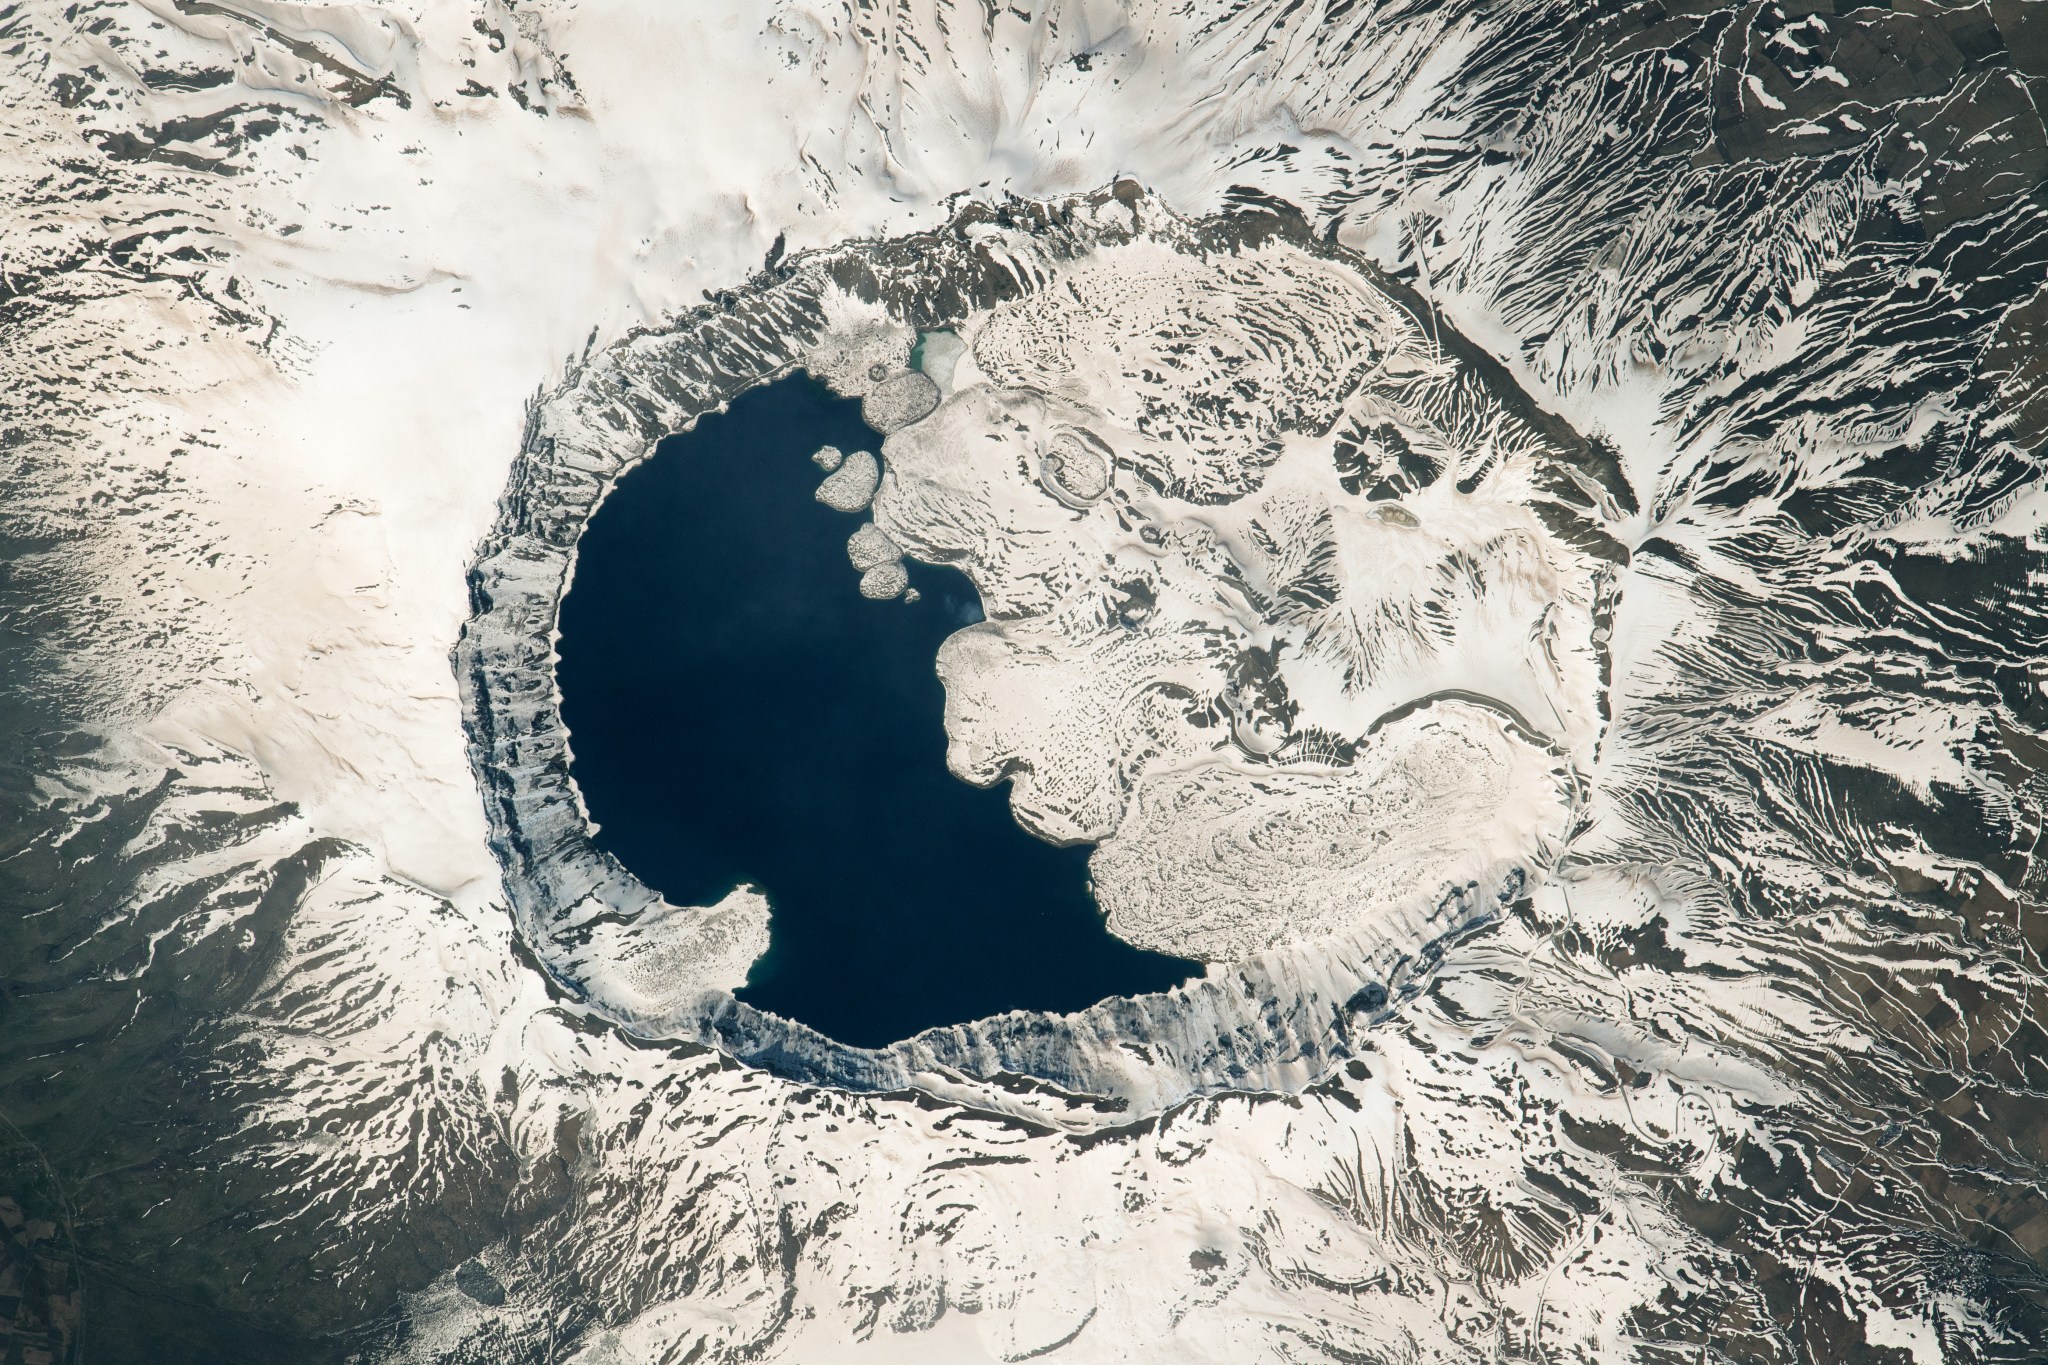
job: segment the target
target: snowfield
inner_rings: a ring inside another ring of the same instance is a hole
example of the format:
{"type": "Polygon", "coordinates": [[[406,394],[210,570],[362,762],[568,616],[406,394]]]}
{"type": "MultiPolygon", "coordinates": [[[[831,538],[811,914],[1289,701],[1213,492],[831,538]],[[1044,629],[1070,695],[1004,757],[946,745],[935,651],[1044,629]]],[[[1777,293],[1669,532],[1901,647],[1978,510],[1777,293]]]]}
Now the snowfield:
{"type": "Polygon", "coordinates": [[[94,1359],[439,1361],[2031,1361],[2048,1345],[2042,1084],[2043,518],[2048,415],[2048,62],[2032,5],[1825,12],[1558,4],[742,4],[26,0],[0,11],[0,607],[7,816],[0,856],[0,1193],[39,1213],[50,1320],[5,1329],[94,1359]],[[766,936],[761,897],[671,907],[590,847],[552,697],[552,615],[590,508],[660,436],[793,365],[871,400],[887,428],[872,522],[902,554],[963,564],[989,612],[941,652],[954,771],[1010,789],[1027,829],[1098,844],[1093,874],[1116,933],[1212,964],[1184,988],[1055,1019],[1015,1014],[858,1051],[731,1000],[766,936]]]}

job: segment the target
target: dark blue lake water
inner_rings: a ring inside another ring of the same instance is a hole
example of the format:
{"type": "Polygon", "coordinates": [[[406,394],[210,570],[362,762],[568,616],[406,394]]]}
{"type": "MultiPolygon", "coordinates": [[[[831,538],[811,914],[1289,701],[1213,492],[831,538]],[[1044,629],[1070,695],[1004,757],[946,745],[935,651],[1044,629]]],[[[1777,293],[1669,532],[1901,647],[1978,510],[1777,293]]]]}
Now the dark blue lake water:
{"type": "Polygon", "coordinates": [[[1009,814],[1006,788],[976,789],[947,772],[936,652],[947,635],[981,617],[976,593],[957,570],[910,564],[919,602],[864,600],[844,546],[865,517],[834,512],[813,498],[822,474],[809,458],[821,445],[880,452],[880,438],[860,421],[858,408],[801,374],[749,392],[623,478],[587,527],[561,618],[559,679],[578,783],[599,830],[596,842],[676,904],[711,904],[740,882],[760,886],[772,903],[771,945],[740,996],[853,1045],[881,1045],[933,1027],[1017,1009],[1070,1012],[1109,996],[1165,990],[1199,971],[1197,964],[1136,949],[1111,936],[1087,889],[1087,847],[1056,848],[1025,833],[1009,814]]]}

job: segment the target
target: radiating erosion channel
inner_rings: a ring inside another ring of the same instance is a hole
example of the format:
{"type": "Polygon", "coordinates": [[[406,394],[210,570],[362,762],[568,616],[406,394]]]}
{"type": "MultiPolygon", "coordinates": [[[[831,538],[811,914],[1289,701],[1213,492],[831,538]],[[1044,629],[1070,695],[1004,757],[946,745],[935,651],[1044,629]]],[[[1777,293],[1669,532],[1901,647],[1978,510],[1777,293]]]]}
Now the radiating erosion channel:
{"type": "Polygon", "coordinates": [[[823,446],[880,452],[880,440],[849,402],[800,374],[751,391],[661,447],[614,488],[586,530],[562,613],[558,677],[577,781],[597,828],[596,843],[675,904],[712,904],[741,883],[761,888],[771,903],[771,948],[755,966],[741,998],[854,1045],[877,1046],[928,1028],[1019,1009],[1069,1013],[1107,997],[1165,990],[1199,971],[1198,964],[1134,948],[1110,935],[1087,887],[1088,848],[1056,848],[1026,833],[1009,814],[1006,788],[977,789],[947,772],[936,651],[950,633],[981,618],[968,580],[953,569],[909,564],[916,601],[864,599],[846,545],[864,518],[832,510],[815,497],[823,473],[810,457],[823,446]]]}

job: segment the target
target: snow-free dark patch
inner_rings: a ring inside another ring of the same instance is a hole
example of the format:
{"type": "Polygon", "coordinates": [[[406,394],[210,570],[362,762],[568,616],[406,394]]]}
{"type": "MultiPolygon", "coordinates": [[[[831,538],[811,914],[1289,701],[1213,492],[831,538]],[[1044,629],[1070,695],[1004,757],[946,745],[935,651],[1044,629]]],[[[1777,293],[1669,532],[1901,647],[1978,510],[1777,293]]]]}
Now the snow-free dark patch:
{"type": "Polygon", "coordinates": [[[1010,816],[1006,788],[976,789],[947,772],[936,654],[947,635],[981,618],[977,595],[959,572],[912,563],[917,602],[864,600],[845,545],[864,518],[830,510],[813,497],[822,473],[809,458],[821,446],[880,451],[880,437],[860,421],[859,408],[801,374],[755,389],[662,446],[620,482],[581,536],[572,588],[562,604],[558,676],[578,784],[597,827],[596,843],[675,904],[712,904],[739,883],[761,887],[772,903],[771,944],[740,997],[853,1045],[876,1046],[931,1028],[1013,1010],[1072,1012],[1109,996],[1163,991],[1199,971],[1197,964],[1134,948],[1111,935],[1087,890],[1087,847],[1057,848],[1028,835],[1010,816]]]}

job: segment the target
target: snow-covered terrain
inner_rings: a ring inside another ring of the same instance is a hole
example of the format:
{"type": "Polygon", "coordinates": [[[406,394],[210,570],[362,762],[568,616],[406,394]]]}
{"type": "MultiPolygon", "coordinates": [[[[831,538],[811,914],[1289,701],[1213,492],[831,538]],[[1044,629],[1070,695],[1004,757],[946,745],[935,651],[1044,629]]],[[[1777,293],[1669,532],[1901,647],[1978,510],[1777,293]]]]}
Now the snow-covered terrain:
{"type": "Polygon", "coordinates": [[[0,394],[7,818],[0,867],[0,1292],[15,1338],[95,1360],[2037,1360],[2048,1347],[2041,876],[2043,439],[2048,439],[2048,17],[2038,0],[1878,9],[1457,3],[1436,5],[304,4],[275,0],[26,0],[0,12],[0,394]],[[795,364],[867,399],[886,441],[872,518],[900,552],[967,566],[990,615],[941,654],[955,771],[1011,787],[1027,828],[1098,843],[1093,876],[1117,932],[1213,964],[1187,987],[1054,1020],[1011,1014],[861,1053],[731,1001],[766,932],[758,896],[670,908],[590,849],[551,695],[552,616],[589,509],[659,435],[795,364]]]}

